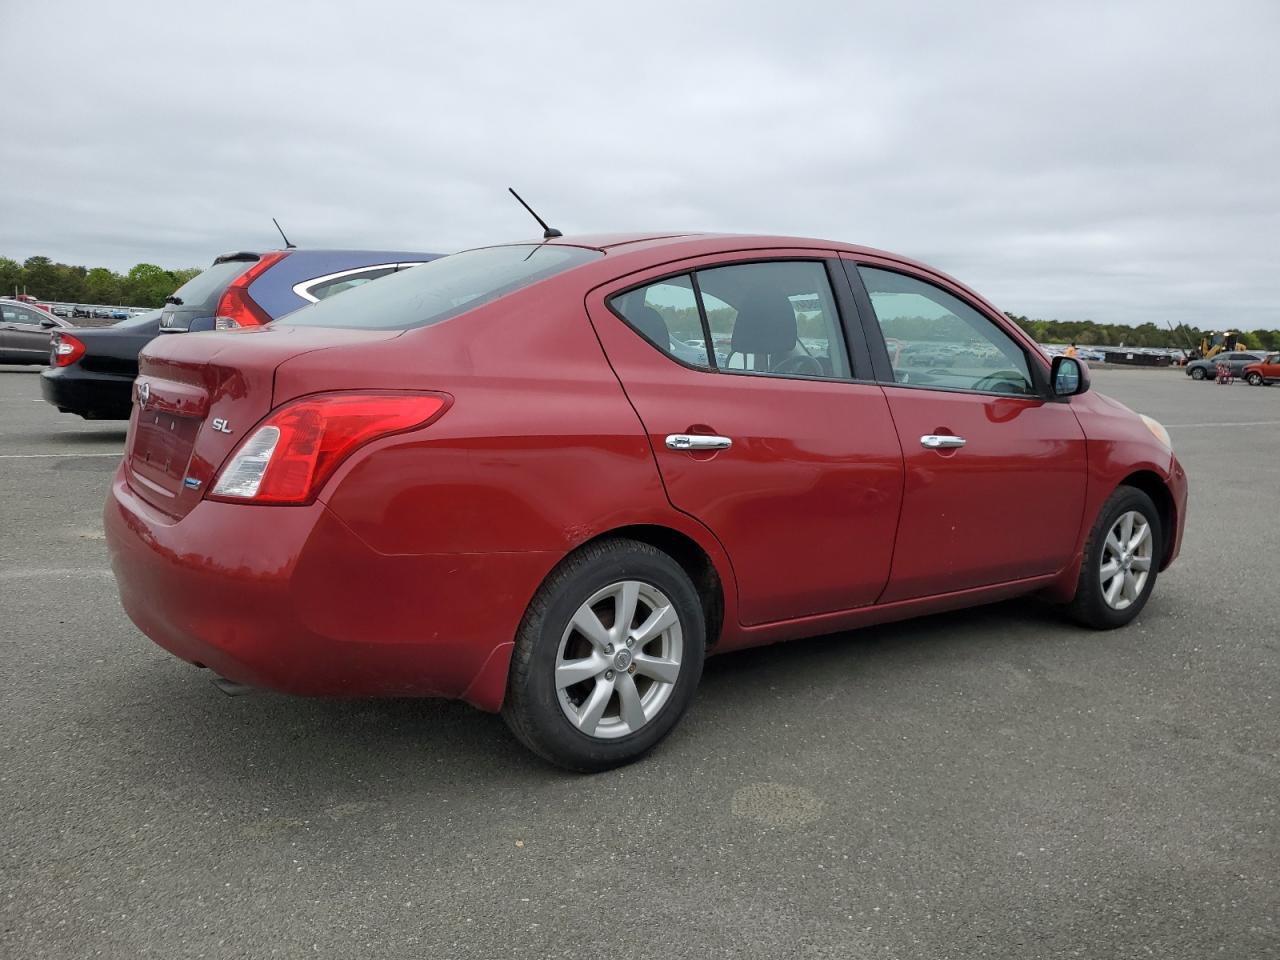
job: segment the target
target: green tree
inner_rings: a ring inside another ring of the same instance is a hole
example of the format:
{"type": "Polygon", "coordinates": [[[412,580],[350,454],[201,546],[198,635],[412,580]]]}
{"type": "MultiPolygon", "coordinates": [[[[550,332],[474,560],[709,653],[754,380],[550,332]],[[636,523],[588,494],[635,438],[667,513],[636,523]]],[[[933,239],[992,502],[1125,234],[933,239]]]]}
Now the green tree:
{"type": "Polygon", "coordinates": [[[165,297],[172,293],[174,289],[172,275],[161,267],[146,263],[141,263],[134,266],[123,280],[123,296],[131,305],[154,307],[162,305],[165,297]]]}
{"type": "Polygon", "coordinates": [[[104,304],[116,304],[121,302],[123,291],[122,277],[107,268],[98,267],[87,271],[84,281],[84,288],[83,299],[90,302],[104,304]]]}
{"type": "Polygon", "coordinates": [[[56,291],[58,276],[56,267],[48,257],[40,256],[34,256],[27,259],[23,265],[23,273],[21,284],[26,288],[26,292],[35,297],[52,299],[56,291]]]}
{"type": "Polygon", "coordinates": [[[12,296],[15,292],[15,288],[20,288],[23,277],[23,268],[21,264],[14,260],[8,258],[0,257],[0,296],[12,296]]]}

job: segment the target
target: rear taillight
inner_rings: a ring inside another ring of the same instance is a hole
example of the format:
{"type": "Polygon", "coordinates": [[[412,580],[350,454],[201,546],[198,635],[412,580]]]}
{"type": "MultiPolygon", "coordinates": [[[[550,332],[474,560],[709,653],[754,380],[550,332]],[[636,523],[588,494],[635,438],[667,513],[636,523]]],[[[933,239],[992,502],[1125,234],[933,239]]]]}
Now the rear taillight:
{"type": "Polygon", "coordinates": [[[85,354],[86,349],[84,343],[72,335],[68,334],[55,334],[52,341],[51,357],[53,365],[59,367],[65,367],[75,363],[85,354]]]}
{"type": "Polygon", "coordinates": [[[245,272],[231,282],[220,298],[216,308],[214,325],[216,330],[223,330],[264,325],[273,319],[248,295],[248,287],[263,273],[286,256],[284,252],[266,253],[245,272]]]}
{"type": "Polygon", "coordinates": [[[221,469],[209,495],[210,499],[267,504],[299,504],[311,501],[339,465],[359,447],[381,437],[422,427],[439,417],[451,401],[447,395],[420,393],[345,392],[313,395],[284,405],[267,417],[241,445],[221,469]]]}

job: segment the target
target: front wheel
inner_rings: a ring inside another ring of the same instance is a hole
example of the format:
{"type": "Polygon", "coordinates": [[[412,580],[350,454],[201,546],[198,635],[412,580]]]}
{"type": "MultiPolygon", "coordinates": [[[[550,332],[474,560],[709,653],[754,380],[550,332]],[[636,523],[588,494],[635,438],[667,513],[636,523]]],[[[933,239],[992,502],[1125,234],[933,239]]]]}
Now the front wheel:
{"type": "Polygon", "coordinates": [[[632,762],[645,754],[670,732],[690,704],[701,674],[705,648],[705,619],[699,598],[687,574],[672,558],[648,544],[619,538],[590,545],[570,556],[549,576],[531,602],[517,636],[502,715],[509,727],[526,746],[551,762],[575,771],[594,772],[632,762]]]}
{"type": "Polygon", "coordinates": [[[1191,376],[1193,380],[1201,381],[1206,379],[1207,374],[1204,368],[1200,367],[1196,367],[1191,370],[1191,376]]]}
{"type": "Polygon", "coordinates": [[[1151,498],[1143,490],[1121,485],[1104,504],[1086,543],[1076,594],[1069,608],[1076,621],[1097,629],[1112,629],[1129,623],[1141,612],[1154,588],[1163,547],[1163,533],[1158,512],[1151,498]]]}
{"type": "Polygon", "coordinates": [[[1264,382],[1264,379],[1260,373],[1256,372],[1250,372],[1246,378],[1248,383],[1253,386],[1262,386],[1264,382]]]}

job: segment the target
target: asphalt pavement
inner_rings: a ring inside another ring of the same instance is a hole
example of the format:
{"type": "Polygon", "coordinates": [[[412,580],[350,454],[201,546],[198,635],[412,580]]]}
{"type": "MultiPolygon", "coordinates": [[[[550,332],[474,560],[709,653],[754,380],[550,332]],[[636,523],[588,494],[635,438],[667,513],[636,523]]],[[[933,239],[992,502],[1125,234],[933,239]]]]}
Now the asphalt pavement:
{"type": "Polygon", "coordinates": [[[693,709],[664,746],[638,765],[589,778],[564,774],[523,751],[495,717],[446,701],[314,701],[263,693],[231,698],[142,636],[120,611],[101,533],[100,508],[124,441],[124,424],[86,423],[41,403],[36,369],[0,367],[0,958],[91,957],[584,958],[1254,958],[1280,957],[1280,454],[1280,389],[1193,383],[1176,371],[1095,371],[1095,387],[1166,423],[1191,480],[1191,504],[1181,560],[1160,579],[1146,612],[1124,631],[1085,632],[1036,602],[1020,601],[711,659],[693,709]]]}

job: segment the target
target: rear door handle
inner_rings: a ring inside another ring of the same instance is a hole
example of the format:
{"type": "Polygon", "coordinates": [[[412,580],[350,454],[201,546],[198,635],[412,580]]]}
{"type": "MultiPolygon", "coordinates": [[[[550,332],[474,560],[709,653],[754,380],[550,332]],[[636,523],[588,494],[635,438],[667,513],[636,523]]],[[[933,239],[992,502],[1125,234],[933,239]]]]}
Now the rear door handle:
{"type": "Polygon", "coordinates": [[[965,446],[966,440],[962,437],[951,435],[925,435],[920,438],[920,446],[930,449],[935,449],[958,448],[965,446]]]}
{"type": "Polygon", "coordinates": [[[729,437],[707,435],[673,434],[666,437],[665,444],[669,449],[680,451],[729,449],[732,445],[732,441],[729,437]]]}

